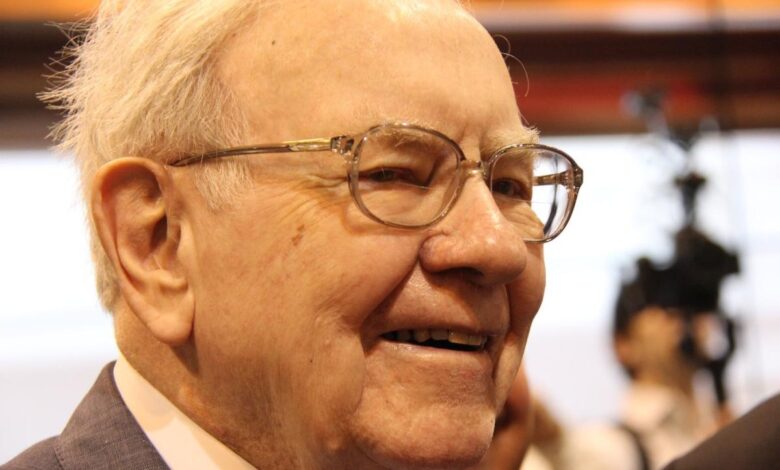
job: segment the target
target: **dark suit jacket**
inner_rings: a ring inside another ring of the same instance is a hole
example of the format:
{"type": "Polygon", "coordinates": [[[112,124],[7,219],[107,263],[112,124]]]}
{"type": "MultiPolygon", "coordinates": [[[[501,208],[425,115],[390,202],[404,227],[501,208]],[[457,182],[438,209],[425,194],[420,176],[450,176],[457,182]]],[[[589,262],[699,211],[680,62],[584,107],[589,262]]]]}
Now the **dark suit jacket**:
{"type": "Polygon", "coordinates": [[[713,469],[735,470],[748,469],[753,470],[776,469],[780,468],[780,395],[776,395],[758,406],[720,431],[685,455],[670,463],[664,470],[713,469]]]}
{"type": "Polygon", "coordinates": [[[113,379],[113,362],[103,369],[96,382],[77,408],[61,434],[34,445],[6,464],[0,466],[1,470],[46,469],[78,470],[85,469],[129,469],[162,470],[168,468],[123,402],[113,379]]]}

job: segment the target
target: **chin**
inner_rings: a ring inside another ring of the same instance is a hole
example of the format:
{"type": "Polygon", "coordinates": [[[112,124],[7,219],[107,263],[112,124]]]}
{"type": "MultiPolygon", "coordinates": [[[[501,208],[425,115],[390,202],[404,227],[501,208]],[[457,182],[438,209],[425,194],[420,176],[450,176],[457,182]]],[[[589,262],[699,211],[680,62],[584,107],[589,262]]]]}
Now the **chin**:
{"type": "Polygon", "coordinates": [[[491,443],[494,426],[494,413],[483,413],[479,416],[465,416],[462,411],[432,419],[422,416],[414,420],[402,419],[392,422],[375,423],[372,430],[365,429],[357,439],[363,454],[379,468],[398,469],[459,469],[474,466],[482,460],[491,443]]]}

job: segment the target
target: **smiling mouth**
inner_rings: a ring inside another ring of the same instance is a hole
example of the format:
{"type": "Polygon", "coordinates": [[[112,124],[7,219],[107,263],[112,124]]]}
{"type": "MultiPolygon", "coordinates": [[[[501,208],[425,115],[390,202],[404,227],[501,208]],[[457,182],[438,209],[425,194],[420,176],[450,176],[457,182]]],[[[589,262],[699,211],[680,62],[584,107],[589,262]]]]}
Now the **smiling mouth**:
{"type": "Polygon", "coordinates": [[[400,343],[405,343],[428,347],[458,351],[475,352],[484,350],[488,337],[484,335],[474,335],[461,332],[443,329],[416,329],[412,330],[399,330],[383,334],[382,337],[387,340],[400,343]]]}

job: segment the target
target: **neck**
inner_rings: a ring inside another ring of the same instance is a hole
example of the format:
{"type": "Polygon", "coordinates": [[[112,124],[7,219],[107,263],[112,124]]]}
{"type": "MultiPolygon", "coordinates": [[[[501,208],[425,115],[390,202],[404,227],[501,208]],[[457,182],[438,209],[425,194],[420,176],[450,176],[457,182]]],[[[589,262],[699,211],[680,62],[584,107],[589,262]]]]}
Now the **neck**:
{"type": "Polygon", "coordinates": [[[655,385],[675,390],[687,398],[693,400],[694,396],[693,381],[694,372],[688,368],[684,367],[680,367],[675,370],[645,370],[636,375],[635,382],[639,384],[655,385]]]}
{"type": "Polygon", "coordinates": [[[300,453],[287,444],[292,441],[279,434],[284,428],[284,420],[276,419],[265,409],[258,409],[256,402],[239,409],[215,406],[225,402],[225,396],[231,396],[230,391],[202,384],[203,377],[211,375],[201,370],[193,344],[189,343],[173,348],[156,340],[136,317],[127,311],[118,311],[114,317],[116,339],[120,350],[131,366],[172,404],[199,427],[257,468],[267,469],[312,468],[301,461],[300,453]]]}

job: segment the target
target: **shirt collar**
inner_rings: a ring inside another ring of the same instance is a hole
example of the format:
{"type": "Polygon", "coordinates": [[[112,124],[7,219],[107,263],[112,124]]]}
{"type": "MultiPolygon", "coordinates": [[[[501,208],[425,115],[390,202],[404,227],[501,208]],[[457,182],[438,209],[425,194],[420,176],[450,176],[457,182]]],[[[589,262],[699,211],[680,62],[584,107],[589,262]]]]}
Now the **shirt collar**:
{"type": "Polygon", "coordinates": [[[225,445],[200,427],[176,407],[130,365],[121,352],[114,368],[114,378],[120,394],[126,405],[144,432],[168,466],[174,469],[184,468],[194,470],[254,470],[254,467],[225,445]]]}

